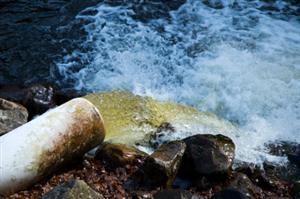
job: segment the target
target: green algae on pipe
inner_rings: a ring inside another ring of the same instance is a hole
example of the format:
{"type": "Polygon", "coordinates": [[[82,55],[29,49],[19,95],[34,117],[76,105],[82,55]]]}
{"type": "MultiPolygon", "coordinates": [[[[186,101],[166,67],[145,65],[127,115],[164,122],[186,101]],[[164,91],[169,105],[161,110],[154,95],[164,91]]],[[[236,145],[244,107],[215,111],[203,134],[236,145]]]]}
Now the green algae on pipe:
{"type": "Polygon", "coordinates": [[[86,99],[80,98],[76,98],[58,107],[51,110],[31,121],[6,134],[0,138],[0,195],[7,195],[26,188],[31,185],[48,176],[71,160],[83,156],[86,152],[100,144],[104,140],[105,132],[102,117],[96,107],[86,99]]]}

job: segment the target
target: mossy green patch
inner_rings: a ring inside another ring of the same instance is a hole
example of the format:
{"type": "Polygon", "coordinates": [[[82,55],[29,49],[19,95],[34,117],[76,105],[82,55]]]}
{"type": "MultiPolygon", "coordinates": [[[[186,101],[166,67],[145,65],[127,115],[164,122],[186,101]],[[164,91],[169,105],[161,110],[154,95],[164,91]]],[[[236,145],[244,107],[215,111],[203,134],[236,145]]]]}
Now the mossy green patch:
{"type": "Polygon", "coordinates": [[[235,128],[229,123],[221,120],[214,115],[213,114],[200,112],[192,107],[170,102],[163,102],[157,101],[149,97],[138,96],[128,92],[120,91],[115,91],[111,92],[107,92],[91,94],[84,97],[94,104],[99,110],[103,118],[106,131],[106,136],[105,140],[115,143],[123,143],[129,145],[146,142],[150,139],[151,135],[164,123],[170,123],[173,127],[194,126],[200,126],[221,129],[235,128]]]}

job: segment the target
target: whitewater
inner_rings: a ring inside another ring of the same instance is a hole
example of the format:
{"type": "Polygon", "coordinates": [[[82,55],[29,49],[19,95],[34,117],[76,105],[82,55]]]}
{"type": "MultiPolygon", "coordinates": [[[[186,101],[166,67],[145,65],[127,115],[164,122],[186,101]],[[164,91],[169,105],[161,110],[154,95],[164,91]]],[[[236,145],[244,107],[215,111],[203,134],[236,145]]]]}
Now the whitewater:
{"type": "MultiPolygon", "coordinates": [[[[266,160],[280,162],[285,160],[269,155],[266,151],[265,144],[281,140],[300,143],[300,25],[299,8],[288,1],[246,1],[210,1],[188,0],[176,10],[166,11],[166,15],[143,20],[134,17],[136,10],[132,9],[133,3],[118,5],[112,5],[104,3],[88,8],[80,13],[76,18],[86,22],[83,28],[88,34],[86,41],[82,42],[81,47],[57,62],[57,67],[60,73],[64,78],[61,82],[74,81],[76,90],[90,92],[120,90],[127,90],[139,95],[150,96],[159,100],[168,100],[190,105],[201,111],[213,112],[221,118],[228,120],[238,127],[241,135],[234,138],[237,148],[237,159],[242,161],[260,163],[266,160]]],[[[175,136],[186,137],[186,133],[178,132],[175,136]]],[[[143,9],[149,9],[146,4],[143,9]]]]}

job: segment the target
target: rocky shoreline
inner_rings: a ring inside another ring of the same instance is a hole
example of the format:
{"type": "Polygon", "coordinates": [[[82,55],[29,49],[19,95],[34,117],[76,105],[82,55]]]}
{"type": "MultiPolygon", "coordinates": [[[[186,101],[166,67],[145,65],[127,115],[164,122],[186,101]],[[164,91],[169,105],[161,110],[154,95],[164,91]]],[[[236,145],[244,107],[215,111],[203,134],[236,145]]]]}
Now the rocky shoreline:
{"type": "MultiPolygon", "coordinates": [[[[149,144],[155,148],[153,153],[147,154],[139,150],[135,145],[117,142],[127,139],[117,139],[109,135],[110,131],[115,130],[108,125],[106,129],[108,139],[99,145],[96,152],[87,152],[81,157],[75,157],[61,168],[27,189],[10,195],[3,198],[134,198],[274,198],[300,198],[299,173],[300,145],[296,143],[272,143],[268,146],[271,154],[288,157],[288,164],[281,166],[266,162],[262,167],[235,161],[235,144],[230,138],[223,135],[197,134],[181,140],[163,142],[157,142],[162,133],[171,133],[176,131],[176,124],[182,124],[168,116],[170,106],[173,113],[180,114],[182,110],[192,110],[177,105],[161,104],[150,99],[145,99],[129,94],[112,92],[107,94],[101,94],[96,98],[91,96],[86,98],[94,100],[102,98],[101,103],[97,105],[99,109],[104,111],[103,117],[104,121],[111,116],[102,109],[106,98],[109,103],[114,104],[110,97],[118,97],[125,106],[131,106],[122,96],[129,97],[136,107],[135,111],[146,111],[153,110],[152,105],[156,108],[155,116],[164,117],[157,128],[155,136],[147,137],[149,144]],[[146,108],[142,106],[142,102],[146,104],[146,108]],[[172,122],[167,125],[166,120],[172,122]],[[160,113],[158,109],[165,110],[160,113]]],[[[0,109],[0,130],[3,135],[26,122],[28,115],[30,120],[50,109],[72,99],[75,95],[57,93],[51,86],[37,85],[19,90],[13,88],[9,93],[7,88],[0,89],[1,104],[0,109]]],[[[112,111],[122,110],[123,106],[116,106],[112,111]]],[[[146,121],[136,119],[140,122],[134,124],[141,125],[146,121]]],[[[127,128],[123,122],[118,128],[127,128]]],[[[5,149],[1,149],[1,153],[5,153],[5,149]]],[[[148,116],[147,122],[157,120],[150,120],[148,116]]]]}

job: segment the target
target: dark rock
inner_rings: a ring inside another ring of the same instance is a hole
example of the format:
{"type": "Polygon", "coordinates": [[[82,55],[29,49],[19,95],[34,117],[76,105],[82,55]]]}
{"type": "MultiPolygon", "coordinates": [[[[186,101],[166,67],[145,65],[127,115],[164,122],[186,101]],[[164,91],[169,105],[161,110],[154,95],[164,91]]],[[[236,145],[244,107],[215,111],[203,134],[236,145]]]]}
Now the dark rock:
{"type": "Polygon", "coordinates": [[[237,189],[232,188],[228,188],[216,193],[212,198],[213,199],[245,199],[249,198],[249,197],[239,190],[237,189]]]}
{"type": "Polygon", "coordinates": [[[52,108],[56,106],[54,99],[54,89],[50,86],[38,85],[34,85],[36,86],[31,86],[30,88],[26,89],[26,95],[24,101],[23,99],[23,104],[26,106],[29,111],[31,116],[38,115],[36,114],[41,114],[52,108]]]}
{"type": "Polygon", "coordinates": [[[266,145],[266,147],[268,151],[271,155],[280,156],[287,156],[291,154],[295,154],[299,152],[300,152],[300,145],[299,143],[284,141],[278,141],[276,142],[270,143],[266,145]]]}
{"type": "Polygon", "coordinates": [[[292,191],[291,189],[291,194],[294,199],[300,199],[300,181],[298,181],[294,183],[293,186],[292,191]]]}
{"type": "Polygon", "coordinates": [[[0,135],[2,135],[18,127],[27,122],[28,117],[28,113],[25,107],[23,107],[23,106],[0,98],[0,135]]]}
{"type": "Polygon", "coordinates": [[[269,176],[263,169],[258,166],[254,165],[244,165],[246,166],[242,166],[235,169],[235,171],[246,174],[250,179],[253,183],[265,190],[270,190],[275,191],[277,187],[275,181],[278,179],[275,179],[275,176],[269,176]]]}
{"type": "Polygon", "coordinates": [[[274,165],[270,164],[267,162],[264,163],[265,170],[269,172],[273,173],[283,180],[286,180],[292,182],[298,180],[300,175],[300,145],[299,143],[283,141],[280,141],[272,143],[266,145],[266,147],[269,151],[270,154],[278,156],[287,157],[289,161],[286,165],[282,166],[283,165],[274,165]]]}
{"type": "Polygon", "coordinates": [[[129,147],[124,144],[117,144],[105,143],[97,150],[95,158],[103,160],[107,162],[113,167],[115,167],[124,166],[128,164],[132,164],[137,162],[144,158],[147,154],[138,150],[134,148],[129,147]]]}
{"type": "Polygon", "coordinates": [[[16,102],[21,104],[27,108],[29,113],[29,119],[38,114],[41,114],[47,111],[48,109],[53,108],[56,106],[54,89],[52,86],[39,84],[40,85],[34,85],[30,87],[25,88],[14,86],[10,86],[2,87],[0,90],[0,97],[11,101],[16,102]]]}
{"type": "Polygon", "coordinates": [[[221,174],[228,174],[230,171],[232,166],[235,153],[235,146],[231,139],[225,136],[221,135],[210,135],[206,134],[200,135],[201,134],[193,136],[183,139],[187,146],[186,151],[184,155],[181,169],[181,173],[194,177],[197,175],[204,176],[215,175],[221,176],[221,174]]]}
{"type": "Polygon", "coordinates": [[[173,127],[170,123],[166,122],[162,123],[157,129],[156,131],[152,136],[151,134],[151,138],[149,142],[150,146],[154,148],[157,148],[161,142],[160,143],[159,138],[165,135],[171,134],[175,132],[175,127],[173,127]]]}
{"type": "Polygon", "coordinates": [[[186,147],[185,143],[181,141],[173,141],[166,144],[161,145],[152,155],[147,158],[144,163],[141,167],[135,174],[131,180],[131,186],[135,189],[141,187],[148,189],[149,188],[159,187],[157,186],[171,187],[174,181],[181,162],[182,157],[185,151],[186,147]]]}
{"type": "Polygon", "coordinates": [[[87,185],[84,181],[80,180],[72,180],[57,186],[52,190],[44,195],[41,199],[85,199],[89,198],[98,199],[103,199],[104,197],[100,194],[95,191],[87,185]]]}
{"type": "Polygon", "coordinates": [[[282,165],[283,164],[274,164],[267,161],[266,160],[263,164],[263,167],[268,176],[274,176],[281,180],[286,181],[292,183],[298,180],[300,175],[300,171],[298,167],[296,165],[287,163],[282,165]]]}
{"type": "Polygon", "coordinates": [[[228,186],[228,188],[231,188],[239,190],[239,192],[244,193],[242,194],[250,198],[261,198],[262,196],[262,191],[259,187],[255,186],[247,176],[247,175],[240,173],[235,173],[233,178],[228,186]]]}
{"type": "Polygon", "coordinates": [[[153,195],[153,198],[156,199],[192,199],[193,196],[189,191],[183,190],[169,189],[171,190],[165,190],[159,191],[153,195]]]}

